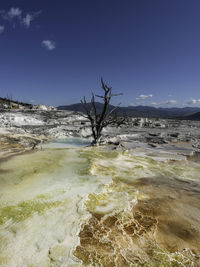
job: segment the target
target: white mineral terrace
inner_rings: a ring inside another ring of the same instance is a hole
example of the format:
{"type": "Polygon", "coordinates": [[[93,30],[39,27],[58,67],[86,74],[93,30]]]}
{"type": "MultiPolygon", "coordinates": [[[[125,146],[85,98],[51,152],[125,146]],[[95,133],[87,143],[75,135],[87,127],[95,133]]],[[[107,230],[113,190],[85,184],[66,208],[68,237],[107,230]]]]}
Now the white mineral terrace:
{"type": "MultiPolygon", "coordinates": [[[[199,247],[194,251],[197,241],[181,237],[181,234],[168,232],[167,234],[171,242],[176,234],[179,238],[178,249],[171,250],[166,248],[162,233],[165,229],[157,233],[156,227],[148,233],[148,239],[146,233],[138,246],[130,237],[128,230],[124,232],[123,239],[113,239],[108,232],[102,240],[102,235],[96,236],[95,240],[101,237],[100,244],[111,243],[117,257],[113,261],[116,265],[111,265],[101,262],[105,255],[109,254],[113,257],[112,252],[94,247],[97,252],[96,259],[91,252],[93,242],[87,246],[85,242],[81,241],[79,234],[82,228],[94,214],[102,216],[118,216],[118,229],[124,229],[130,219],[130,213],[133,206],[137,207],[140,202],[148,201],[152,196],[157,197],[155,192],[160,192],[163,198],[162,203],[169,209],[165,202],[169,196],[180,202],[173,202],[172,209],[175,215],[179,211],[182,221],[190,217],[189,222],[198,237],[200,221],[198,205],[200,201],[197,196],[200,192],[194,192],[196,187],[193,183],[199,184],[200,163],[196,162],[190,162],[185,159],[181,159],[177,162],[170,162],[162,155],[159,161],[143,155],[138,156],[125,152],[110,151],[106,152],[101,148],[80,147],[88,144],[87,140],[77,139],[69,139],[65,141],[56,141],[42,147],[42,149],[35,152],[16,156],[0,163],[0,267],[11,267],[84,266],[122,266],[117,255],[122,256],[128,265],[123,266],[133,266],[135,259],[130,257],[131,253],[138,255],[139,263],[149,262],[150,266],[199,266],[194,264],[199,247]],[[146,250],[146,244],[147,239],[155,244],[154,251],[156,255],[150,256],[146,250]],[[141,180],[145,183],[143,179],[152,179],[152,182],[143,187],[133,183],[141,180]],[[189,189],[190,183],[192,188],[191,192],[192,196],[191,202],[187,201],[188,195],[184,195],[189,189]],[[76,248],[80,243],[85,252],[83,256],[76,248]],[[153,265],[158,259],[158,253],[160,258],[160,265],[153,265]],[[180,189],[177,184],[182,181],[184,186],[180,189]],[[130,242],[135,244],[129,249],[130,242]],[[86,261],[85,255],[90,255],[86,261]],[[145,246],[142,248],[141,243],[145,246]]],[[[155,222],[162,221],[166,216],[156,216],[155,222]]],[[[190,227],[183,223],[183,228],[190,232],[190,227]]],[[[94,230],[93,237],[102,231],[94,230]]],[[[117,236],[116,228],[113,232],[113,236],[117,236]]],[[[152,153],[153,158],[159,156],[152,153]]]]}

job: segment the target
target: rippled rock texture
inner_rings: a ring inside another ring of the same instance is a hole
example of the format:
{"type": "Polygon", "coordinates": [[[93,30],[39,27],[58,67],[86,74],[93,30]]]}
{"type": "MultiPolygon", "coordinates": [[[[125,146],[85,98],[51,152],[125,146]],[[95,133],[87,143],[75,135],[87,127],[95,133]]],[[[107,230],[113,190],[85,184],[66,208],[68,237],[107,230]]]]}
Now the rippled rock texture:
{"type": "Polygon", "coordinates": [[[87,222],[83,224],[79,234],[80,244],[74,252],[75,256],[82,260],[85,265],[100,266],[199,266],[200,262],[200,220],[199,216],[200,212],[200,199],[199,166],[193,165],[190,170],[193,177],[196,181],[182,179],[187,172],[187,163],[184,169],[177,163],[157,163],[145,158],[144,159],[119,155],[113,157],[114,165],[101,156],[98,161],[100,163],[97,167],[95,162],[92,168],[94,173],[98,174],[110,175],[110,171],[114,180],[105,190],[103,193],[90,195],[85,204],[91,214],[91,218],[87,222]],[[136,179],[136,173],[147,178],[136,179]],[[129,170],[122,167],[129,162],[129,170]],[[116,163],[120,157],[121,165],[116,163]]]}
{"type": "MultiPolygon", "coordinates": [[[[105,215],[93,214],[86,224],[83,225],[79,234],[80,240],[80,244],[74,252],[74,255],[81,259],[84,264],[89,264],[101,266],[195,266],[199,266],[200,262],[200,237],[199,224],[200,222],[194,214],[199,213],[199,208],[200,200],[199,195],[200,191],[195,190],[190,184],[186,186],[181,182],[172,185],[170,184],[163,186],[162,181],[155,181],[160,190],[152,190],[151,180],[145,181],[138,181],[139,184],[146,183],[145,188],[151,196],[144,200],[140,200],[128,210],[110,215],[105,215]],[[189,189],[190,193],[184,192],[189,189]],[[171,187],[176,187],[173,191],[171,187]],[[195,219],[189,216],[195,216],[195,219]],[[191,198],[191,194],[195,195],[191,198]]],[[[138,185],[133,188],[138,188],[138,185]]]]}
{"type": "Polygon", "coordinates": [[[90,128],[87,120],[77,113],[60,111],[4,111],[0,113],[0,147],[1,151],[0,172],[0,265],[4,267],[39,266],[45,267],[72,266],[153,266],[187,266],[196,267],[200,266],[200,197],[199,122],[176,121],[172,120],[129,119],[119,128],[114,124],[103,131],[102,143],[106,146],[96,147],[71,148],[64,146],[65,138],[76,137],[79,144],[85,144],[85,137],[90,140],[90,128]],[[42,143],[53,139],[57,141],[41,146],[42,143]]]}

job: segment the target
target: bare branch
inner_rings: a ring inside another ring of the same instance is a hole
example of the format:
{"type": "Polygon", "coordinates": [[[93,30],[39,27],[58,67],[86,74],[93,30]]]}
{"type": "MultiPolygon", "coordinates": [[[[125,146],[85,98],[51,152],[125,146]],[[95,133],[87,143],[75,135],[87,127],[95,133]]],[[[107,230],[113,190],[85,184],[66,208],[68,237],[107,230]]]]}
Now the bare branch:
{"type": "Polygon", "coordinates": [[[92,95],[91,103],[94,110],[95,118],[95,122],[97,119],[97,112],[95,102],[95,98],[93,92],[92,95]]]}
{"type": "Polygon", "coordinates": [[[111,97],[118,96],[124,95],[122,94],[124,93],[119,93],[117,94],[112,94],[111,97]]]}
{"type": "Polygon", "coordinates": [[[104,98],[104,96],[96,95],[95,96],[100,98],[104,98]]]}
{"type": "Polygon", "coordinates": [[[111,114],[119,107],[121,103],[120,103],[115,107],[108,112],[109,105],[112,97],[122,95],[121,93],[119,94],[112,94],[112,87],[107,86],[105,82],[104,83],[103,78],[101,78],[101,86],[104,91],[104,95],[94,95],[92,92],[91,103],[91,107],[89,108],[88,104],[86,101],[85,95],[82,101],[81,102],[85,111],[86,111],[86,117],[90,120],[92,133],[94,140],[93,139],[93,144],[95,144],[99,142],[103,128],[108,125],[113,123],[114,122],[118,120],[117,115],[111,117],[111,114]],[[103,108],[99,114],[97,114],[97,107],[95,101],[95,96],[99,98],[103,99],[103,108]]]}
{"type": "Polygon", "coordinates": [[[118,107],[119,109],[120,104],[121,106],[121,101],[117,106],[112,109],[106,116],[109,117],[118,107]]]}
{"type": "Polygon", "coordinates": [[[83,102],[81,99],[81,102],[83,106],[83,107],[85,110],[87,115],[90,120],[92,119],[90,111],[91,111],[88,107],[85,96],[84,95],[83,102]]]}
{"type": "Polygon", "coordinates": [[[106,89],[105,84],[102,77],[101,78],[101,82],[102,88],[106,93],[106,89]]]}

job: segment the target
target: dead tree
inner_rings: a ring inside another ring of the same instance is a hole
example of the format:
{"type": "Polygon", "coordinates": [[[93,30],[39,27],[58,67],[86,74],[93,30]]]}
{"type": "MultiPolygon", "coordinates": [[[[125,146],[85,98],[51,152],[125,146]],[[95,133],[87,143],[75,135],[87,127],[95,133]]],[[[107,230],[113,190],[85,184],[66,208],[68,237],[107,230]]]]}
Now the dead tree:
{"type": "MultiPolygon", "coordinates": [[[[122,93],[116,94],[112,94],[112,87],[107,86],[101,77],[101,86],[105,94],[101,95],[94,95],[92,92],[91,103],[92,104],[87,103],[86,100],[85,95],[82,101],[81,102],[86,113],[86,117],[89,119],[91,126],[93,140],[92,144],[95,145],[99,143],[101,136],[102,131],[104,127],[117,121],[117,115],[113,116],[112,115],[114,111],[118,108],[121,103],[120,103],[112,109],[109,112],[109,105],[112,97],[122,95],[122,93]],[[101,111],[99,112],[98,113],[96,103],[95,101],[95,97],[101,98],[103,101],[103,107],[101,111]]],[[[124,119],[120,122],[118,119],[118,125],[120,125],[124,120],[124,119]]]]}

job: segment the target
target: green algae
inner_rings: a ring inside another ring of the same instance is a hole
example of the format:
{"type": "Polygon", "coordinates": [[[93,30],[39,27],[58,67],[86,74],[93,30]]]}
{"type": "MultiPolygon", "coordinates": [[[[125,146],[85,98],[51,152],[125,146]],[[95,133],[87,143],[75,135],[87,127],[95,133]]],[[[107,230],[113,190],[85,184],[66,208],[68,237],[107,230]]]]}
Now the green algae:
{"type": "Polygon", "coordinates": [[[0,225],[4,224],[5,223],[10,220],[12,220],[12,222],[19,222],[23,221],[32,216],[36,213],[41,216],[43,212],[48,209],[54,208],[58,206],[63,202],[59,201],[53,201],[55,202],[45,201],[29,200],[27,201],[23,201],[19,203],[16,205],[12,205],[1,208],[0,209],[0,225]]]}
{"type": "MultiPolygon", "coordinates": [[[[102,159],[106,158],[109,159],[113,159],[117,157],[121,152],[115,150],[113,151],[106,151],[99,147],[95,147],[93,148],[85,149],[81,149],[79,150],[80,156],[81,156],[88,159],[102,159]]],[[[125,151],[124,153],[126,153],[125,151]]]]}
{"type": "Polygon", "coordinates": [[[123,152],[115,151],[104,151],[100,148],[98,148],[94,147],[96,148],[83,149],[79,149],[79,153],[81,158],[86,159],[90,161],[102,159],[108,158],[106,159],[113,159],[117,158],[120,153],[122,153],[123,152]]]}

